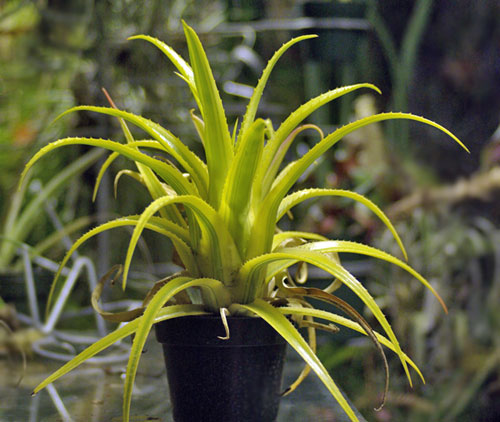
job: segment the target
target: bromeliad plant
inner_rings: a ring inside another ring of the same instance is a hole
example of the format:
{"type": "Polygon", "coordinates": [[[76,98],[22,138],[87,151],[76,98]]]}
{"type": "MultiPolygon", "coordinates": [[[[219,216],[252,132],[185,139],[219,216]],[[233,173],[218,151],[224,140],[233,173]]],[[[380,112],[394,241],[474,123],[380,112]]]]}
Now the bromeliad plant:
{"type": "MultiPolygon", "coordinates": [[[[338,253],[355,253],[382,259],[403,268],[425,285],[446,307],[430,284],[402,260],[372,247],[344,240],[330,240],[313,233],[280,230],[277,224],[293,207],[310,198],[325,196],[350,198],[368,207],[391,231],[405,258],[406,253],[399,237],[386,215],[370,200],[352,191],[333,189],[306,189],[289,193],[299,178],[321,155],[354,130],[376,122],[393,119],[414,120],[436,127],[467,149],[451,132],[432,121],[406,113],[381,113],[349,123],[326,136],[316,127],[321,140],[299,159],[283,166],[286,153],[297,134],[311,126],[301,123],[315,110],[335,99],[361,88],[379,91],[374,85],[364,83],[331,90],[308,101],[292,113],[275,129],[270,121],[256,117],[259,102],[273,67],[285,51],[298,42],[316,36],[307,35],[292,39],[278,50],[267,64],[250,100],[240,125],[236,122],[230,132],[220,96],[201,42],[193,29],[183,24],[189,52],[190,64],[163,42],[144,34],[129,38],[147,41],[160,49],[176,67],[178,76],[186,82],[197,105],[200,116],[191,111],[192,120],[204,146],[206,163],[194,153],[172,133],[158,124],[144,118],[116,108],[112,102],[110,108],[87,106],[74,107],[65,113],[82,110],[118,117],[125,135],[126,144],[111,140],[78,137],[58,140],[41,149],[28,163],[21,177],[43,156],[60,147],[78,144],[100,147],[112,152],[102,168],[95,187],[110,164],[120,155],[133,161],[138,170],[123,170],[116,175],[115,184],[122,175],[130,176],[144,185],[153,200],[141,214],[119,218],[94,228],[76,241],[61,263],[61,270],[73,252],[91,237],[108,230],[126,226],[134,227],[123,267],[123,290],[126,286],[133,253],[144,229],[160,233],[172,241],[184,270],[157,282],[138,310],[115,314],[103,312],[97,303],[107,275],[100,284],[93,297],[94,306],[109,320],[129,322],[89,347],[37,386],[34,393],[122,338],[134,334],[125,380],[123,409],[124,420],[128,422],[133,385],[142,349],[153,324],[170,318],[207,313],[219,314],[227,329],[226,315],[254,315],[267,321],[304,359],[306,366],[297,380],[286,392],[294,390],[311,368],[316,373],[353,422],[359,420],[315,353],[315,329],[333,331],[332,322],[369,335],[383,355],[382,344],[396,353],[411,383],[409,365],[422,377],[415,364],[404,354],[389,323],[374,299],[358,280],[341,265],[338,253]],[[358,313],[332,293],[343,284],[355,293],[373,314],[385,332],[385,336],[374,332],[358,313]],[[305,282],[307,264],[315,266],[331,274],[335,280],[324,290],[297,284],[305,282]],[[354,319],[349,319],[332,312],[315,309],[306,301],[307,296],[331,303],[354,319]],[[132,123],[146,132],[151,139],[135,140],[125,122],[132,123]],[[295,327],[307,327],[307,342],[295,327]],[[158,152],[167,155],[168,159],[157,158],[158,152]],[[292,277],[291,266],[297,269],[292,277]]],[[[48,309],[58,285],[59,272],[53,283],[48,309]]]]}

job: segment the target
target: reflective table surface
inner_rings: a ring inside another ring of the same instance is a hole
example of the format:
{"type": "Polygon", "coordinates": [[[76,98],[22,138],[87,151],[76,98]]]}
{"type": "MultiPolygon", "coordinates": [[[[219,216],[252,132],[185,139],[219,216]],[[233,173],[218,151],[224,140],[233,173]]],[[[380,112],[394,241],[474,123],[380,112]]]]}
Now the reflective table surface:
{"type": "MultiPolygon", "coordinates": [[[[27,370],[19,386],[15,385],[19,377],[21,366],[18,359],[8,359],[3,356],[0,360],[0,422],[53,422],[58,421],[71,422],[118,422],[122,420],[121,413],[124,372],[127,362],[104,366],[84,365],[66,375],[32,398],[31,390],[49,374],[60,366],[60,362],[35,358],[29,359],[27,370]]],[[[172,422],[164,364],[160,347],[153,339],[147,343],[147,350],[142,356],[132,400],[131,422],[155,421],[156,422],[172,422]]],[[[330,395],[319,379],[311,373],[296,391],[282,399],[277,422],[343,422],[349,420],[330,395]]],[[[300,359],[293,350],[288,350],[283,385],[289,385],[303,368],[300,359]]],[[[361,422],[366,420],[358,413],[361,422]]]]}

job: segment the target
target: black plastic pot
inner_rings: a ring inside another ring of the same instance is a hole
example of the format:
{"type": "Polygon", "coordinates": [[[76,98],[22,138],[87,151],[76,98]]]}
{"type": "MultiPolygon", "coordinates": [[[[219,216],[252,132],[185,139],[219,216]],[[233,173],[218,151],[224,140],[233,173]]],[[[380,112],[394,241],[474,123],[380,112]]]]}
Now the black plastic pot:
{"type": "Polygon", "coordinates": [[[270,422],[275,421],[278,411],[281,389],[282,374],[286,342],[273,328],[260,318],[242,317],[227,317],[231,337],[227,340],[222,340],[217,337],[226,335],[220,316],[209,316],[191,316],[164,321],[155,325],[157,339],[163,346],[174,419],[177,422],[270,422]]]}

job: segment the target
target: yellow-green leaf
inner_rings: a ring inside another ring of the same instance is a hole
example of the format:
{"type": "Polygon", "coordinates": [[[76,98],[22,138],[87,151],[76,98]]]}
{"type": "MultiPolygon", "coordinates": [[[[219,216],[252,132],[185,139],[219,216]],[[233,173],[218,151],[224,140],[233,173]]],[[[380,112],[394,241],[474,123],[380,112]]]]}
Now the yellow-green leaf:
{"type": "Polygon", "coordinates": [[[383,222],[393,235],[399,246],[406,260],[407,260],[407,254],[403,244],[395,228],[382,210],[373,202],[364,196],[352,191],[337,189],[316,189],[306,189],[295,192],[285,197],[282,201],[278,210],[277,222],[292,208],[298,204],[306,200],[314,197],[327,196],[347,197],[356,201],[364,205],[368,208],[383,222]]]}
{"type": "Polygon", "coordinates": [[[271,325],[305,361],[317,375],[352,421],[360,421],[333,380],[324,366],[301,335],[295,328],[283,315],[280,311],[261,299],[257,299],[254,303],[243,305],[233,305],[229,310],[241,308],[249,310],[263,319],[271,325]]]}

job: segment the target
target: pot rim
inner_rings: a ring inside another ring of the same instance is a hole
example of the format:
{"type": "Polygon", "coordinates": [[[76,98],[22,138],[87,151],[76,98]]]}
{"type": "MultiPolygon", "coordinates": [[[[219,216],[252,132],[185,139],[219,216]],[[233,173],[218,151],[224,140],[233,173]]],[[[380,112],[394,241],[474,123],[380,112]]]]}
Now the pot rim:
{"type": "Polygon", "coordinates": [[[220,315],[209,314],[205,315],[186,316],[162,321],[155,324],[156,337],[158,342],[169,346],[216,347],[254,347],[286,344],[285,339],[270,325],[263,318],[250,316],[228,316],[227,320],[229,328],[229,339],[220,339],[227,334],[220,315]]]}

